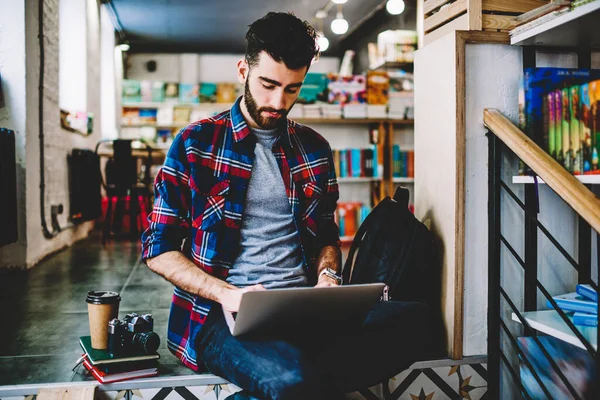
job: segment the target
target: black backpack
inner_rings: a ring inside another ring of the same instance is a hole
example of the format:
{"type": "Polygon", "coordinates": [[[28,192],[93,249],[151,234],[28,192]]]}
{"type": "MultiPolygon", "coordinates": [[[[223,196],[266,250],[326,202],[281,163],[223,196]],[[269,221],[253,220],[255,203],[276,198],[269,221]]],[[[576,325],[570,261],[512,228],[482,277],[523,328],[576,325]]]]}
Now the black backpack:
{"type": "Polygon", "coordinates": [[[389,287],[389,300],[418,301],[428,304],[433,312],[440,310],[441,276],[440,262],[434,238],[428,228],[415,218],[414,214],[408,209],[409,189],[398,187],[393,199],[388,196],[374,208],[357,231],[342,273],[344,284],[355,284],[383,282],[389,287]]]}

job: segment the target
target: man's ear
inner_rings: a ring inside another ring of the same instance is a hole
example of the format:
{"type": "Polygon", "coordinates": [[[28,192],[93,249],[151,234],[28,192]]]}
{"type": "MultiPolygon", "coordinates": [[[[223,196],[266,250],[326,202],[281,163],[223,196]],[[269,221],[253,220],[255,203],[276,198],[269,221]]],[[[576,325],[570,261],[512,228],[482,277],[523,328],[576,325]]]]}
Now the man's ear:
{"type": "Polygon", "coordinates": [[[241,58],[237,63],[237,75],[239,83],[245,84],[247,77],[248,79],[249,71],[249,66],[245,58],[241,58]]]}

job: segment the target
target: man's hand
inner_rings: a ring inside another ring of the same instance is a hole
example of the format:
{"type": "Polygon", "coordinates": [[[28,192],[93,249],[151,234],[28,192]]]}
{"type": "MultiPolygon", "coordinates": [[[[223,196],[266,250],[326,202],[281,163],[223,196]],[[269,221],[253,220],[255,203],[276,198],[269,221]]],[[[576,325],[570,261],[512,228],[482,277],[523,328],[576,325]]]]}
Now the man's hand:
{"type": "Polygon", "coordinates": [[[318,281],[315,287],[323,287],[338,286],[337,282],[332,278],[324,274],[321,274],[318,279],[318,281]]]}
{"type": "Polygon", "coordinates": [[[239,310],[241,300],[243,293],[254,291],[260,291],[267,290],[263,285],[259,284],[240,289],[236,287],[232,288],[227,288],[219,300],[222,305],[223,309],[229,312],[238,312],[239,310]]]}

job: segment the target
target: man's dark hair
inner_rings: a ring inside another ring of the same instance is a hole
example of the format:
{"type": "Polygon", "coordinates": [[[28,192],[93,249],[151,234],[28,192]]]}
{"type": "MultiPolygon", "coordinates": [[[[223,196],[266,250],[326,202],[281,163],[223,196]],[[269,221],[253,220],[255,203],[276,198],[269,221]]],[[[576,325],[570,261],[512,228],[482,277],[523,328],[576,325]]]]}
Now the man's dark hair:
{"type": "Polygon", "coordinates": [[[256,21],[250,25],[246,37],[247,44],[246,51],[246,59],[250,67],[255,66],[258,62],[259,54],[264,51],[277,62],[283,61],[288,68],[296,70],[305,67],[309,67],[313,59],[319,55],[319,51],[316,40],[317,36],[315,29],[307,22],[301,20],[291,13],[275,12],[269,12],[266,16],[256,21]]]}

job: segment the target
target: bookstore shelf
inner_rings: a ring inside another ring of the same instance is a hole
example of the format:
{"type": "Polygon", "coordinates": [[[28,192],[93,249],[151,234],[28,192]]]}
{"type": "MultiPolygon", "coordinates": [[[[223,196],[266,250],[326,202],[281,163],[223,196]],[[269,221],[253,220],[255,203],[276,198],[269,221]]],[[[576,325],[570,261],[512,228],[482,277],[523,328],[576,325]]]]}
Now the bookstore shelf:
{"type": "Polygon", "coordinates": [[[204,108],[208,108],[212,109],[217,108],[221,108],[224,110],[231,108],[233,104],[231,103],[196,103],[164,102],[126,102],[121,105],[122,107],[135,108],[152,108],[175,107],[183,107],[204,108]]]}
{"type": "Polygon", "coordinates": [[[596,49],[600,48],[600,30],[598,27],[600,16],[600,1],[597,0],[577,7],[570,11],[552,13],[532,21],[517,28],[510,32],[512,45],[529,46],[564,47],[578,47],[590,49],[596,49]]]}
{"type": "MultiPolygon", "coordinates": [[[[383,119],[330,119],[326,118],[312,119],[300,118],[293,121],[303,124],[351,124],[360,125],[367,124],[390,123],[398,125],[413,125],[415,120],[383,119]]],[[[189,123],[171,124],[140,123],[142,124],[122,124],[121,128],[137,128],[144,127],[167,128],[181,128],[187,125],[189,123]]]]}
{"type": "MultiPolygon", "coordinates": [[[[555,310],[540,310],[542,311],[521,312],[531,327],[536,330],[552,336],[581,348],[585,349],[584,345],[575,335],[555,310]]],[[[579,331],[586,340],[592,345],[594,349],[597,349],[597,327],[576,326],[579,331]]],[[[512,320],[521,324],[521,322],[516,314],[512,312],[512,320]]]]}
{"type": "Polygon", "coordinates": [[[394,183],[412,183],[414,182],[414,178],[412,177],[394,177],[393,180],[394,183]]]}
{"type": "Polygon", "coordinates": [[[379,182],[383,180],[381,178],[373,177],[341,177],[337,179],[338,183],[360,183],[379,182]]]}
{"type": "MultiPolygon", "coordinates": [[[[586,184],[600,184],[600,174],[596,175],[574,175],[574,177],[578,179],[581,183],[586,184]]],[[[512,176],[512,184],[531,184],[535,183],[534,176],[512,176]]],[[[537,177],[538,184],[545,184],[545,182],[539,177],[537,177]]]]}
{"type": "Polygon", "coordinates": [[[389,69],[397,70],[398,69],[407,70],[411,70],[415,67],[413,62],[398,62],[388,61],[384,61],[377,64],[370,66],[370,70],[389,69]]]}

